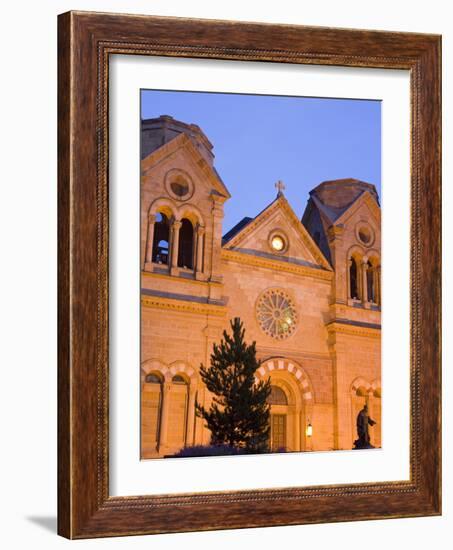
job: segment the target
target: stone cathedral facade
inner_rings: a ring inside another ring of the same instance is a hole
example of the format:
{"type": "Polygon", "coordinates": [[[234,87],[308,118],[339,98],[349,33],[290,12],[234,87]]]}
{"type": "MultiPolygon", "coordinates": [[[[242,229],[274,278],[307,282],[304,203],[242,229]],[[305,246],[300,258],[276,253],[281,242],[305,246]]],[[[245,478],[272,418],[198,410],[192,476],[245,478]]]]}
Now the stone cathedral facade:
{"type": "Polygon", "coordinates": [[[380,285],[381,243],[379,199],[374,185],[353,179],[322,182],[311,191],[304,214],[294,212],[278,182],[276,199],[259,213],[252,213],[231,229],[222,226],[224,204],[232,197],[215,168],[212,144],[198,126],[181,122],[167,116],[142,121],[141,139],[141,458],[161,457],[195,444],[209,444],[210,434],[194,411],[195,399],[208,406],[211,398],[199,375],[200,363],[208,365],[213,343],[219,342],[232,317],[240,316],[245,325],[247,343],[255,340],[261,365],[257,377],[272,378],[270,448],[292,451],[351,449],[356,438],[356,415],[366,402],[376,425],[370,428],[371,444],[381,447],[381,314],[380,285]]]}

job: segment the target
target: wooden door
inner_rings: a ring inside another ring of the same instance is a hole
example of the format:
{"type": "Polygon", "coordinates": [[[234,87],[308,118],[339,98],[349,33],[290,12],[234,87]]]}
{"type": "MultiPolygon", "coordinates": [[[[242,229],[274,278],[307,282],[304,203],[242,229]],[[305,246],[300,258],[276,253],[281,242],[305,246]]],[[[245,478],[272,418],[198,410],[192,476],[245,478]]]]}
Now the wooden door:
{"type": "Polygon", "coordinates": [[[286,415],[282,414],[271,414],[271,450],[275,451],[279,449],[286,448],[286,415]]]}

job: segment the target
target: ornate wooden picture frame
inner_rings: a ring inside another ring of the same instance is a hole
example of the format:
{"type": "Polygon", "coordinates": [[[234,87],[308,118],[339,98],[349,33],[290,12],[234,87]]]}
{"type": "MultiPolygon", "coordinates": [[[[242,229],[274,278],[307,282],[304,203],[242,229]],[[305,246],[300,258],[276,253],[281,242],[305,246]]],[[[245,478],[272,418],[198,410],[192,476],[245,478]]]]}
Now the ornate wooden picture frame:
{"type": "Polygon", "coordinates": [[[441,38],[436,35],[339,29],[80,12],[70,12],[59,16],[58,193],[59,268],[58,357],[58,533],[68,538],[81,538],[251,527],[437,515],[441,514],[441,338],[440,333],[441,255],[441,84],[440,80],[441,38]],[[410,439],[410,481],[369,482],[359,484],[119,497],[109,495],[109,285],[108,269],[109,217],[108,141],[109,59],[111,55],[164,56],[334,66],[404,69],[410,72],[411,118],[411,208],[410,439]]]}

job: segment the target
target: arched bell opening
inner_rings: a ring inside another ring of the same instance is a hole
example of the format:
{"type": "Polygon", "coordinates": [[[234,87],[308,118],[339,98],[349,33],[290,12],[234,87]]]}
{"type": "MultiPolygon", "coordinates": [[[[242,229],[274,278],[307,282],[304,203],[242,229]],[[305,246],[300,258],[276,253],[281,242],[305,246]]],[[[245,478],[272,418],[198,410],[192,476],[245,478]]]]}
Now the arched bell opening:
{"type": "Polygon", "coordinates": [[[156,220],[154,224],[154,230],[152,252],[152,262],[159,264],[168,265],[169,263],[170,230],[170,223],[169,219],[165,213],[159,212],[156,215],[156,220]]]}
{"type": "Polygon", "coordinates": [[[181,221],[181,226],[179,230],[179,239],[178,262],[178,266],[183,268],[190,269],[194,269],[194,228],[191,221],[184,217],[181,221]]]}

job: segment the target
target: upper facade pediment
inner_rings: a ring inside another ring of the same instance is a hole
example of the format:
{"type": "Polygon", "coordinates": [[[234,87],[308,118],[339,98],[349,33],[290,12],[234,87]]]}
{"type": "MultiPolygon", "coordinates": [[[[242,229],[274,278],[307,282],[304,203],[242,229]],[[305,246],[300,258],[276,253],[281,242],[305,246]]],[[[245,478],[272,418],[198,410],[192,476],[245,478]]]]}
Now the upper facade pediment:
{"type": "Polygon", "coordinates": [[[374,222],[380,225],[381,215],[381,210],[376,201],[368,191],[366,191],[361,194],[345,212],[335,221],[335,225],[346,225],[358,217],[366,216],[369,221],[374,220],[374,222]]]}
{"type": "Polygon", "coordinates": [[[304,266],[331,271],[331,267],[294,212],[284,196],[281,195],[256,217],[242,220],[236,227],[225,235],[223,245],[224,249],[255,255],[278,261],[295,263],[304,266]]]}
{"type": "Polygon", "coordinates": [[[188,185],[193,188],[192,194],[213,196],[222,202],[228,199],[231,195],[217,172],[211,163],[209,163],[198,147],[193,138],[182,133],[152,152],[141,161],[141,176],[142,186],[152,185],[154,194],[156,190],[156,185],[162,184],[162,191],[172,192],[168,188],[167,174],[179,172],[187,175],[188,185]]]}

